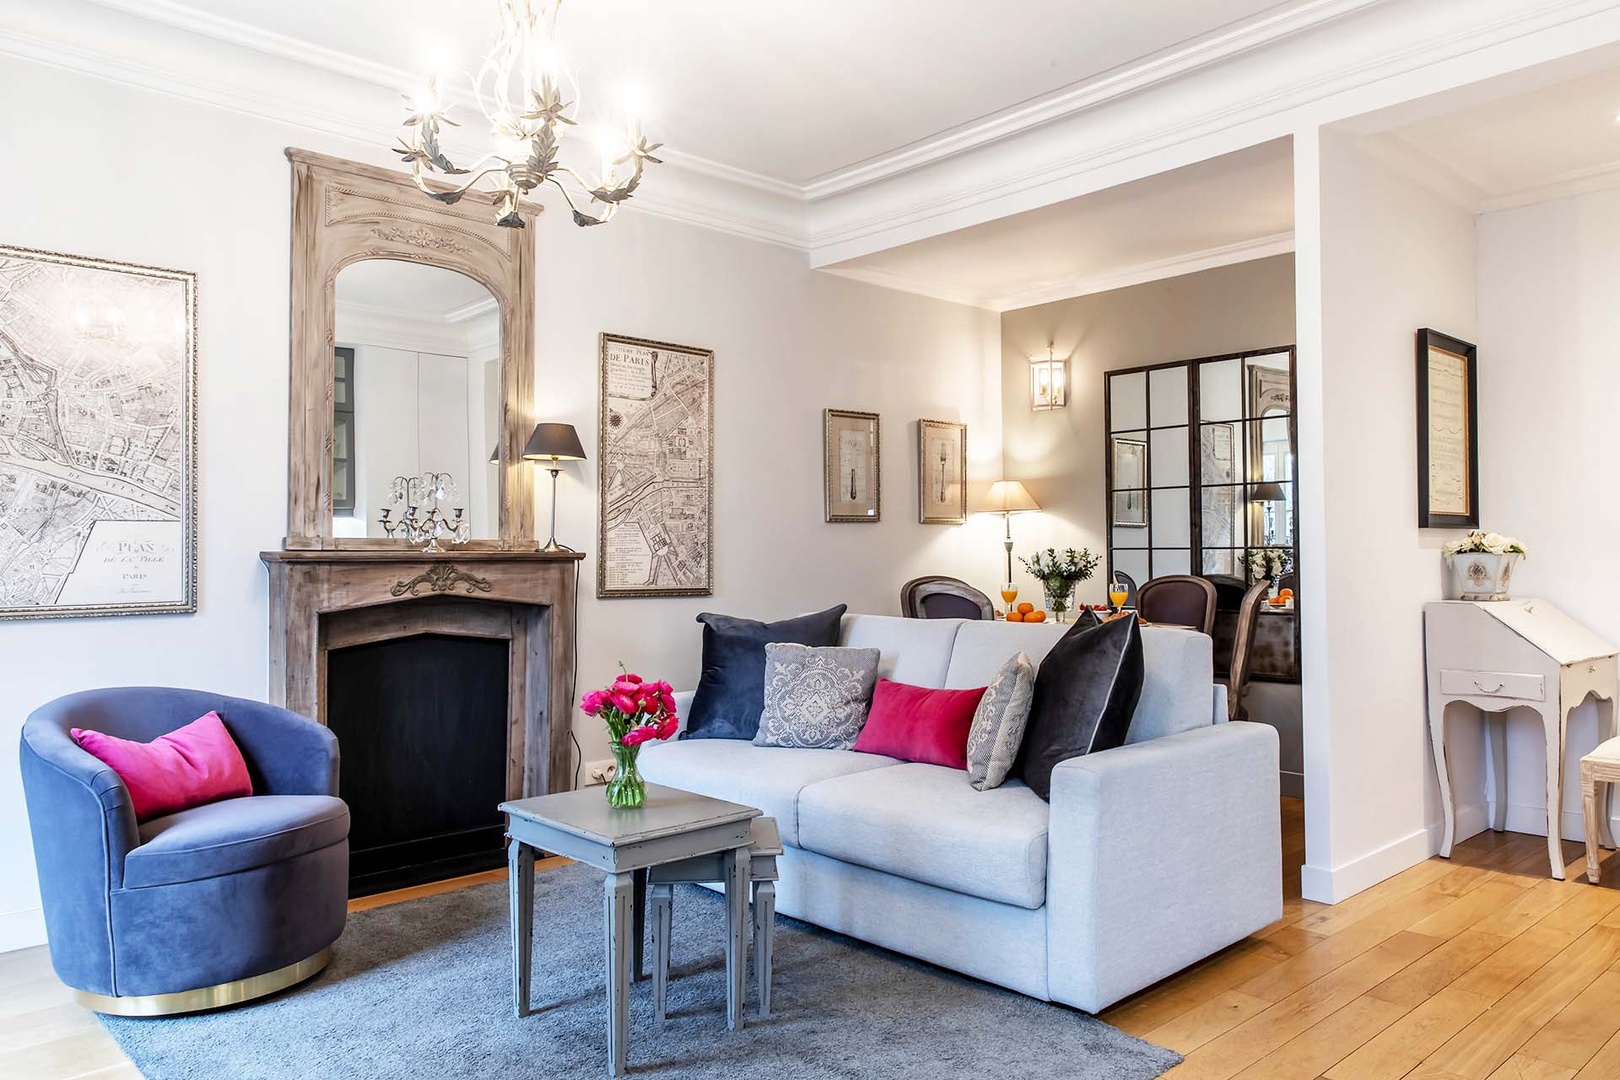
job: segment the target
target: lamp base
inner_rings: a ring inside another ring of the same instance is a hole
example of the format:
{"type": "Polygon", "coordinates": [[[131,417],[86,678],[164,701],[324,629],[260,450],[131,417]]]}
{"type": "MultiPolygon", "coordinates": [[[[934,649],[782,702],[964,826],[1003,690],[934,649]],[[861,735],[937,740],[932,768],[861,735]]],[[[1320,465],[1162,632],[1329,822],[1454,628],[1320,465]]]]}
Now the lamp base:
{"type": "Polygon", "coordinates": [[[575,549],[557,542],[554,537],[539,549],[543,553],[576,553],[575,549]]]}

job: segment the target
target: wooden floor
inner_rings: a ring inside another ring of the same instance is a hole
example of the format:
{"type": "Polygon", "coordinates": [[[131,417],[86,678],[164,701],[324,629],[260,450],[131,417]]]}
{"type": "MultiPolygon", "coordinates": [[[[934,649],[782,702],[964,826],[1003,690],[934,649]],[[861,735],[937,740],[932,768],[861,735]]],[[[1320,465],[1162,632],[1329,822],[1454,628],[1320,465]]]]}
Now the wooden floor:
{"type": "MultiPolygon", "coordinates": [[[[1186,1055],[1171,1080],[1286,1078],[1290,1080],[1620,1080],[1620,858],[1609,858],[1600,887],[1584,883],[1584,853],[1567,844],[1568,882],[1546,877],[1544,838],[1485,833],[1459,845],[1451,861],[1432,859],[1334,907],[1300,900],[1297,877],[1303,858],[1303,819],[1300,801],[1284,799],[1285,913],[1277,924],[1104,1013],[1108,1022],[1186,1055]]],[[[52,974],[43,948],[0,955],[0,1078],[7,1080],[135,1080],[140,1076],[91,1015],[78,1008],[52,974]]],[[[504,870],[353,901],[353,911],[504,878],[504,870]]]]}

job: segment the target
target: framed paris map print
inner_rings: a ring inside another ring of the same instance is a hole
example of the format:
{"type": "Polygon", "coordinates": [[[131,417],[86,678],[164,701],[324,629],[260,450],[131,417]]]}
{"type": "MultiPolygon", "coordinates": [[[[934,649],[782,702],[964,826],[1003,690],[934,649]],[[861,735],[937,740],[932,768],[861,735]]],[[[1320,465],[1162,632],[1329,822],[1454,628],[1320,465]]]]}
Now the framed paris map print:
{"type": "Polygon", "coordinates": [[[192,273],[0,246],[0,619],[189,612],[196,611],[196,277],[192,273]]]}
{"type": "Polygon", "coordinates": [[[925,524],[963,524],[967,517],[966,483],[965,478],[967,433],[966,424],[925,419],[919,421],[919,522],[925,524]]]}
{"type": "Polygon", "coordinates": [[[877,523],[881,521],[881,463],[880,418],[875,413],[825,408],[824,413],[824,513],[827,523],[877,523]]]}
{"type": "Polygon", "coordinates": [[[600,344],[598,599],[711,595],[713,591],[713,352],[706,350],[603,333],[600,344]]]}

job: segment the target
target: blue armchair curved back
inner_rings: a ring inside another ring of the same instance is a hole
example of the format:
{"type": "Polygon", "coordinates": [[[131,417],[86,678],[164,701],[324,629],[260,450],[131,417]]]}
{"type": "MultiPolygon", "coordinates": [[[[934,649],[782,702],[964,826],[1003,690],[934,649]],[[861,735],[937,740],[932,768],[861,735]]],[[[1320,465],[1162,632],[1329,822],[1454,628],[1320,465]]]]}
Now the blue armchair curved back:
{"type": "Polygon", "coordinates": [[[64,983],[105,996],[115,994],[113,935],[110,894],[122,888],[125,857],[142,842],[128,792],[116,772],[72,741],[70,728],[89,728],[125,739],[148,741],[186,724],[212,710],[218,712],[246,759],[256,794],[337,796],[339,760],[337,741],[329,730],[295,713],[259,702],[196,690],[150,687],[124,687],[88,691],[62,697],[37,709],[22,726],[20,764],[53,964],[64,983]]]}

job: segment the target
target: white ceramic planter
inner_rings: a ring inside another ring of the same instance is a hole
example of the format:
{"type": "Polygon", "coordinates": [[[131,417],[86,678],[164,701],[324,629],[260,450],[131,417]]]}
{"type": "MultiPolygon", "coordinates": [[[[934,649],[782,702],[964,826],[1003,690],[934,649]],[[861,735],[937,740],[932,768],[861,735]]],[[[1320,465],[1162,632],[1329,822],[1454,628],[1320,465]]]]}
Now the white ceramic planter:
{"type": "Polygon", "coordinates": [[[1447,556],[1456,584],[1459,599],[1467,601],[1504,601],[1510,599],[1510,584],[1513,571],[1521,556],[1516,553],[1499,554],[1472,552],[1447,556]]]}

